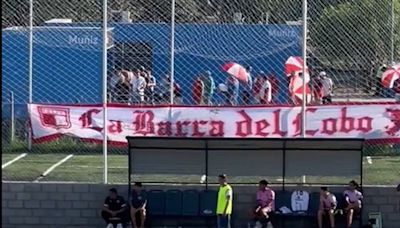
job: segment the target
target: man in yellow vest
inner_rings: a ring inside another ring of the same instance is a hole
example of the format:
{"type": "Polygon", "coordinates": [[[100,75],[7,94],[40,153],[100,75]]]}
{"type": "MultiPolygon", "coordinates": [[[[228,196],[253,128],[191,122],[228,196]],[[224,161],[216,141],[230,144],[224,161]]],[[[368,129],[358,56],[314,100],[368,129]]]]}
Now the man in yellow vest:
{"type": "Polygon", "coordinates": [[[224,174],[222,174],[218,176],[218,181],[220,185],[218,192],[217,207],[216,213],[217,215],[217,220],[218,228],[230,228],[230,222],[232,211],[232,206],[233,192],[232,188],[227,182],[227,176],[224,174]]]}

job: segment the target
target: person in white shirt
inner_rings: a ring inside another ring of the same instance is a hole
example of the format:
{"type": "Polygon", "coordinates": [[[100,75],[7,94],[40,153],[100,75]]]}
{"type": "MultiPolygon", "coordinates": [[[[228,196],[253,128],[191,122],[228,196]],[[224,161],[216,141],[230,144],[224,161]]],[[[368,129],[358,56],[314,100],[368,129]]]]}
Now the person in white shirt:
{"type": "Polygon", "coordinates": [[[272,86],[268,78],[266,78],[261,88],[260,94],[260,98],[262,102],[262,104],[270,104],[272,100],[272,86]]]}
{"type": "Polygon", "coordinates": [[[146,81],[144,77],[138,72],[136,73],[135,73],[131,80],[132,90],[132,99],[133,103],[137,104],[141,104],[144,103],[144,96],[146,85],[146,81]]]}
{"type": "Polygon", "coordinates": [[[322,91],[322,102],[323,104],[327,104],[332,103],[333,89],[333,82],[331,78],[327,76],[326,72],[322,71],[319,75],[321,77],[322,91]]]}
{"type": "Polygon", "coordinates": [[[317,216],[318,222],[318,228],[322,228],[323,218],[324,214],[329,216],[330,224],[332,228],[335,227],[335,222],[334,218],[335,210],[337,206],[337,201],[335,195],[330,193],[328,189],[328,187],[321,187],[319,204],[319,208],[317,216]]]}
{"type": "Polygon", "coordinates": [[[261,72],[259,76],[257,77],[256,78],[253,85],[253,93],[255,101],[258,104],[267,104],[271,103],[272,99],[272,85],[268,78],[264,73],[265,72],[261,72]]]}
{"type": "Polygon", "coordinates": [[[305,212],[308,210],[309,202],[309,193],[305,191],[297,190],[292,193],[291,199],[291,203],[292,211],[295,212],[305,212]]]}

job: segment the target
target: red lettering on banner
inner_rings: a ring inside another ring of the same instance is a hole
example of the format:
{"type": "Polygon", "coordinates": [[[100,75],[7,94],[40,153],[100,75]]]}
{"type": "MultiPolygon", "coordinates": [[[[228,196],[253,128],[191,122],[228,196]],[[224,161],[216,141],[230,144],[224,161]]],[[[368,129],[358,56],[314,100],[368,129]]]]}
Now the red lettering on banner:
{"type": "Polygon", "coordinates": [[[321,133],[325,134],[332,135],[337,132],[337,119],[333,118],[327,118],[329,119],[324,119],[322,125],[322,129],[321,133]]]}
{"type": "Polygon", "coordinates": [[[222,121],[211,121],[211,127],[212,127],[210,131],[209,130],[209,135],[213,137],[223,137],[225,133],[224,132],[224,122],[222,121]]]}
{"type": "Polygon", "coordinates": [[[172,134],[172,126],[171,122],[167,121],[163,121],[161,122],[157,123],[158,127],[157,135],[162,136],[171,136],[172,134]]]}
{"type": "Polygon", "coordinates": [[[177,121],[176,123],[176,127],[177,131],[175,135],[178,137],[183,137],[187,136],[188,132],[187,134],[187,127],[192,123],[189,121],[177,121]]]}
{"type": "Polygon", "coordinates": [[[347,116],[347,108],[345,107],[341,109],[341,121],[340,130],[341,132],[348,133],[354,130],[355,128],[355,118],[347,116]]]}
{"type": "Polygon", "coordinates": [[[301,133],[301,113],[300,113],[298,114],[297,114],[295,119],[292,121],[292,125],[294,125],[295,130],[294,128],[295,135],[294,133],[293,137],[299,136],[301,133]]]}
{"type": "Polygon", "coordinates": [[[101,112],[101,110],[99,109],[91,109],[89,110],[80,116],[79,121],[81,121],[81,127],[84,128],[88,128],[92,127],[92,116],[101,112]]]}
{"type": "Polygon", "coordinates": [[[358,125],[357,130],[362,132],[365,133],[366,133],[372,130],[372,121],[373,119],[369,117],[363,117],[358,119],[358,125]]]}
{"type": "MultiPolygon", "coordinates": [[[[302,115],[300,112],[296,117],[292,122],[292,123],[295,127],[295,135],[294,133],[293,137],[299,136],[301,135],[301,131],[302,115]]],[[[305,134],[308,136],[313,136],[319,131],[317,130],[306,130],[305,134]]],[[[311,113],[315,113],[317,110],[317,108],[307,108],[306,111],[306,113],[310,112],[311,113]]]]}
{"type": "Polygon", "coordinates": [[[280,117],[281,109],[279,109],[273,112],[274,118],[274,131],[271,133],[274,135],[278,135],[282,137],[287,135],[287,131],[281,131],[280,126],[281,128],[281,124],[280,117]]]}
{"type": "Polygon", "coordinates": [[[237,121],[236,124],[236,135],[241,137],[245,137],[252,134],[252,120],[250,116],[243,110],[239,111],[238,110],[238,114],[242,116],[245,119],[242,121],[237,121]]]}
{"type": "Polygon", "coordinates": [[[155,134],[154,119],[154,113],[151,111],[135,111],[133,112],[134,116],[134,120],[133,124],[134,128],[134,133],[137,134],[141,134],[145,136],[147,135],[154,134],[155,134]]]}
{"type": "MultiPolygon", "coordinates": [[[[300,135],[302,117],[297,108],[288,107],[240,108],[226,108],[220,107],[209,117],[209,108],[197,108],[177,107],[170,111],[168,107],[135,107],[115,108],[111,106],[109,110],[109,119],[105,127],[110,134],[111,141],[125,142],[125,136],[129,135],[146,136],[159,136],[168,137],[172,136],[185,137],[235,137],[239,138],[254,137],[296,137],[300,135]],[[163,115],[167,113],[172,111],[173,115],[163,115]],[[179,112],[179,118],[176,117],[179,112]]],[[[380,104],[375,105],[365,105],[311,106],[306,109],[307,123],[306,135],[310,137],[363,137],[367,139],[390,138],[398,138],[400,134],[400,109],[398,104],[380,104]]],[[[44,105],[31,104],[30,108],[32,125],[35,137],[39,138],[55,134],[67,134],[85,138],[90,138],[97,133],[103,132],[102,106],[90,106],[84,107],[44,105]]]]}
{"type": "Polygon", "coordinates": [[[108,132],[112,134],[117,134],[122,132],[122,122],[120,121],[114,120],[110,120],[111,124],[111,125],[108,126],[108,132]]]}
{"type": "Polygon", "coordinates": [[[390,120],[393,124],[393,126],[392,127],[388,126],[385,127],[386,131],[387,134],[391,136],[396,136],[397,133],[400,132],[400,109],[386,109],[387,114],[388,113],[390,120]]]}
{"type": "Polygon", "coordinates": [[[265,137],[269,135],[269,133],[262,131],[269,127],[271,125],[267,122],[269,121],[264,120],[260,120],[255,123],[256,125],[256,130],[255,134],[260,136],[265,137]]]}
{"type": "Polygon", "coordinates": [[[205,121],[199,120],[201,121],[194,121],[193,124],[192,136],[195,137],[201,137],[205,135],[205,132],[200,132],[200,126],[203,125],[207,124],[208,122],[209,121],[205,121]]]}

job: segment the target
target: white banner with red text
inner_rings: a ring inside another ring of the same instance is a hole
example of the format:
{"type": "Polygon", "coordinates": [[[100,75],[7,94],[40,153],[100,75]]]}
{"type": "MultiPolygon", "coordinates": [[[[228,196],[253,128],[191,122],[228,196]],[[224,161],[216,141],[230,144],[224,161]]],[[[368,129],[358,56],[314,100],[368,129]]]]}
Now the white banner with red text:
{"type": "MultiPolygon", "coordinates": [[[[301,137],[301,107],[140,107],[113,105],[107,107],[108,115],[107,126],[109,142],[126,143],[126,136],[191,137],[216,137],[239,138],[290,138],[301,137]]],[[[396,140],[400,138],[400,104],[387,104],[332,105],[328,106],[308,106],[306,113],[306,137],[311,138],[355,138],[396,140]]],[[[101,105],[57,105],[31,104],[29,107],[33,138],[35,142],[46,141],[64,135],[72,136],[92,140],[103,140],[103,110],[101,105]]]]}

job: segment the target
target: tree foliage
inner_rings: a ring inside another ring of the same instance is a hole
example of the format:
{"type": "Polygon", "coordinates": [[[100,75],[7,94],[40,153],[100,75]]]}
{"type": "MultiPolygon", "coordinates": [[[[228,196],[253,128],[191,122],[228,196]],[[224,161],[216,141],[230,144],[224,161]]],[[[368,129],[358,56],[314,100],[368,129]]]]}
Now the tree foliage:
{"type": "MultiPolygon", "coordinates": [[[[310,31],[311,41],[313,46],[322,58],[345,63],[351,61],[362,65],[371,63],[371,61],[388,62],[390,56],[391,38],[391,0],[383,0],[379,1],[373,0],[357,0],[325,8],[322,13],[319,19],[315,21],[310,31]]],[[[396,51],[399,52],[399,42],[400,30],[398,16],[400,12],[400,5],[398,0],[395,0],[395,15],[397,19],[394,21],[396,25],[394,37],[396,41],[396,51]]]]}

